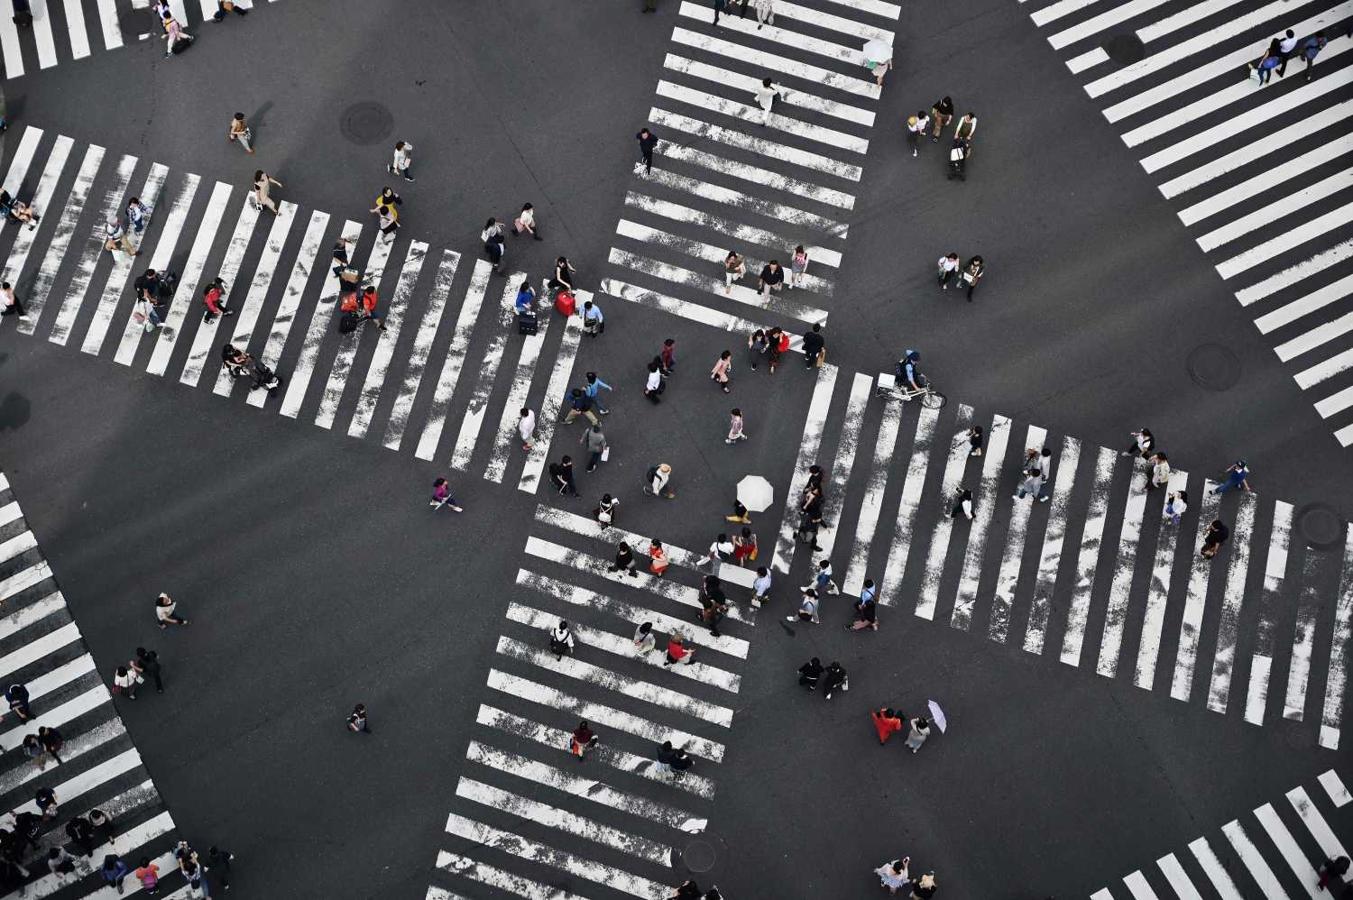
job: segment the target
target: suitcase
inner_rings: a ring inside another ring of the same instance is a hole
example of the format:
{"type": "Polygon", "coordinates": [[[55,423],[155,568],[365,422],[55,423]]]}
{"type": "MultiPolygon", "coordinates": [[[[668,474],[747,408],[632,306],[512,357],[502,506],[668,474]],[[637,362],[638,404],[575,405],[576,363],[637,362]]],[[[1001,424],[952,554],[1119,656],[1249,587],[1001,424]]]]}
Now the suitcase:
{"type": "Polygon", "coordinates": [[[574,295],[570,292],[562,289],[557,292],[554,303],[556,311],[565,316],[573,316],[576,312],[576,301],[574,295]]]}
{"type": "Polygon", "coordinates": [[[538,328],[537,316],[533,313],[521,313],[518,317],[518,333],[521,335],[533,335],[537,334],[538,328]]]}

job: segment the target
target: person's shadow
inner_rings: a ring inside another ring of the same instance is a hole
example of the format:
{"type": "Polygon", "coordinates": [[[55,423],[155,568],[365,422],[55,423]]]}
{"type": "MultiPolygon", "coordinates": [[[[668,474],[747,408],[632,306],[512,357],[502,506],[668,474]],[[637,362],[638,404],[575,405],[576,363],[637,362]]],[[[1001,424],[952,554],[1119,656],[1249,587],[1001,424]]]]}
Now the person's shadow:
{"type": "Polygon", "coordinates": [[[0,432],[12,429],[18,429],[28,422],[31,417],[31,403],[26,396],[11,391],[0,403],[0,432]]]}

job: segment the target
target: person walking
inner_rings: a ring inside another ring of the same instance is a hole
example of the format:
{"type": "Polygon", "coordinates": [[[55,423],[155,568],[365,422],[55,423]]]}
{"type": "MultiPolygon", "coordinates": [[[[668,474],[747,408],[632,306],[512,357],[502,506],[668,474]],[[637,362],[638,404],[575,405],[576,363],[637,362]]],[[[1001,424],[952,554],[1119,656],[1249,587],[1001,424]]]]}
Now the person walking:
{"type": "Polygon", "coordinates": [[[656,636],[653,631],[652,622],[644,622],[637,627],[633,637],[633,641],[636,654],[641,656],[656,650],[656,636]]]}
{"type": "Polygon", "coordinates": [[[848,677],[846,671],[839,662],[833,661],[827,668],[823,676],[824,698],[829,701],[836,690],[847,691],[849,686],[848,677]]]}
{"type": "Polygon", "coordinates": [[[1350,860],[1348,856],[1341,855],[1336,858],[1326,858],[1322,863],[1318,871],[1317,888],[1321,890],[1327,889],[1331,881],[1337,879],[1342,880],[1350,867],[1350,860]]]}
{"type": "Polygon", "coordinates": [[[744,429],[744,419],[740,408],[735,407],[730,411],[729,418],[729,428],[725,443],[729,445],[749,439],[744,429]]]}
{"type": "Polygon", "coordinates": [[[679,775],[691,768],[694,762],[693,758],[686,752],[684,748],[674,747],[671,741],[667,740],[658,748],[657,759],[660,767],[675,776],[679,775]]]}
{"type": "Polygon", "coordinates": [[[115,671],[113,682],[113,693],[125,695],[130,700],[136,700],[135,692],[137,684],[141,683],[143,679],[133,671],[129,670],[126,666],[118,666],[115,671]]]}
{"type": "Polygon", "coordinates": [[[613,524],[617,511],[619,500],[615,498],[609,493],[604,493],[593,513],[602,530],[613,524]]]}
{"type": "Polygon", "coordinates": [[[747,359],[750,371],[756,371],[760,360],[767,355],[769,344],[766,332],[761,329],[756,329],[749,335],[747,343],[747,359]]]}
{"type": "Polygon", "coordinates": [[[797,613],[786,617],[786,621],[792,622],[796,621],[814,624],[821,624],[818,615],[818,594],[813,588],[801,588],[801,602],[797,613]]]}
{"type": "Polygon", "coordinates": [[[908,117],[906,123],[908,143],[911,149],[913,158],[919,157],[919,145],[922,137],[926,132],[930,123],[929,118],[922,109],[914,115],[908,117]]]}
{"type": "Polygon", "coordinates": [[[960,276],[960,282],[962,286],[966,286],[966,296],[967,302],[972,302],[973,292],[984,274],[985,270],[984,259],[979,255],[971,257],[960,276]]]}
{"type": "Polygon", "coordinates": [[[255,151],[253,144],[253,134],[247,123],[244,112],[235,112],[229,125],[228,140],[237,143],[242,146],[247,154],[254,155],[255,151]]]}
{"type": "Polygon", "coordinates": [[[645,168],[645,174],[651,174],[653,154],[659,140],[658,136],[645,126],[636,135],[641,155],[641,161],[645,168]]]}
{"type": "Polygon", "coordinates": [[[164,36],[166,43],[165,59],[169,60],[177,52],[175,48],[181,43],[186,46],[191,44],[196,38],[186,30],[184,25],[170,12],[166,10],[163,20],[164,36]]]}
{"type": "Polygon", "coordinates": [[[550,475],[552,483],[559,489],[560,495],[567,495],[578,499],[579,495],[574,479],[573,463],[570,455],[563,455],[559,462],[550,465],[550,475]]]}
{"type": "Polygon", "coordinates": [[[1322,29],[1306,39],[1301,45],[1299,53],[1305,62],[1305,79],[1308,83],[1313,77],[1312,69],[1316,58],[1327,44],[1327,40],[1322,29]]]}
{"type": "Polygon", "coordinates": [[[586,471],[590,473],[594,471],[601,462],[605,461],[609,454],[608,444],[605,436],[599,424],[594,424],[583,433],[580,443],[584,444],[589,457],[586,471]]]}
{"type": "Polygon", "coordinates": [[[143,856],[133,874],[139,881],[144,892],[149,895],[159,894],[159,866],[151,861],[149,857],[143,856]]]}
{"type": "Polygon", "coordinates": [[[783,353],[787,352],[789,347],[789,336],[778,326],[774,326],[766,333],[767,343],[767,356],[770,374],[774,373],[783,353]]]}
{"type": "Polygon", "coordinates": [[[678,886],[675,893],[666,900],[702,900],[702,894],[697,883],[692,880],[688,879],[678,886]]]}
{"type": "Polygon", "coordinates": [[[415,180],[411,171],[413,145],[406,141],[398,141],[394,146],[391,161],[387,166],[387,170],[390,174],[399,175],[412,184],[415,180]]]}
{"type": "Polygon", "coordinates": [[[1166,454],[1158,451],[1150,458],[1151,468],[1146,481],[1145,490],[1148,492],[1154,489],[1167,486],[1169,482],[1171,469],[1166,454]]]}
{"type": "Polygon", "coordinates": [[[658,357],[657,357],[664,377],[670,376],[674,372],[675,364],[675,339],[671,338],[665,338],[658,357]]]}
{"type": "Polygon", "coordinates": [[[1204,538],[1200,551],[1201,557],[1209,559],[1214,558],[1222,545],[1229,537],[1229,528],[1219,519],[1214,519],[1209,525],[1204,534],[1204,538]]]}
{"type": "MultiPolygon", "coordinates": [[[[773,105],[775,100],[782,99],[781,89],[773,83],[770,78],[763,78],[761,84],[754,92],[756,102],[762,111],[761,123],[763,127],[769,124],[773,105]]],[[[762,26],[758,25],[758,29],[762,26]]]]}
{"type": "Polygon", "coordinates": [[[527,451],[532,449],[532,440],[534,436],[536,425],[536,414],[530,408],[522,407],[517,426],[523,449],[527,451]]]}
{"type": "Polygon", "coordinates": [[[578,758],[580,762],[585,760],[587,753],[599,745],[599,737],[592,731],[588,722],[583,719],[570,736],[570,752],[578,758]]]}
{"type": "Polygon", "coordinates": [[[608,572],[622,572],[634,577],[639,576],[636,560],[632,550],[627,542],[619,541],[614,561],[608,568],[608,572]]]}
{"type": "MultiPolygon", "coordinates": [[[[757,30],[760,30],[762,26],[768,24],[773,26],[774,15],[775,11],[774,6],[774,0],[751,0],[757,14],[758,22],[757,30]]],[[[746,0],[742,4],[745,12],[746,0]]]]}
{"type": "Polygon", "coordinates": [[[1282,58],[1276,73],[1280,78],[1284,76],[1288,60],[1294,55],[1298,44],[1298,39],[1292,29],[1287,29],[1283,37],[1278,39],[1279,43],[1278,49],[1282,58]]]}
{"type": "Polygon", "coordinates": [[[711,378],[721,389],[725,394],[730,393],[731,350],[723,350],[711,371],[711,378]]]}
{"type": "Polygon", "coordinates": [[[981,457],[983,453],[984,430],[982,426],[978,425],[974,425],[968,430],[967,435],[970,447],[969,457],[981,457]]]}
{"type": "Polygon", "coordinates": [[[974,136],[977,123],[977,118],[973,112],[969,111],[960,118],[955,128],[954,140],[963,144],[966,148],[965,155],[970,156],[972,151],[971,142],[974,136]]]}
{"type": "Polygon", "coordinates": [[[68,837],[84,857],[92,857],[96,842],[96,835],[93,826],[85,816],[76,815],[67,822],[64,829],[68,837]]]}
{"type": "Polygon", "coordinates": [[[605,321],[603,313],[599,305],[593,300],[589,299],[584,302],[582,310],[583,325],[584,331],[587,335],[595,338],[604,332],[605,326],[605,321]]]}
{"type": "MultiPolygon", "coordinates": [[[[957,518],[961,515],[971,521],[975,516],[973,496],[971,490],[964,486],[960,486],[950,513],[950,518],[957,518]]],[[[1017,499],[1022,498],[1022,492],[1025,492],[1025,486],[1021,486],[1021,492],[1015,495],[1017,499]]]]}
{"type": "Polygon", "coordinates": [[[529,233],[534,240],[543,240],[536,222],[533,204],[525,202],[518,216],[514,220],[514,235],[529,233]]]}
{"type": "Polygon", "coordinates": [[[176,602],[166,593],[161,592],[156,598],[155,611],[158,625],[163,631],[169,624],[186,625],[190,624],[188,619],[179,617],[175,614],[176,608],[176,602]]]}
{"type": "Polygon", "coordinates": [[[224,20],[229,13],[233,13],[239,16],[244,16],[248,14],[248,9],[235,0],[217,0],[217,10],[212,17],[214,23],[218,23],[224,20]]]}
{"type": "Polygon", "coordinates": [[[927,718],[921,717],[910,719],[908,735],[904,745],[914,753],[918,751],[930,734],[930,724],[927,718]]]}
{"type": "Polygon", "coordinates": [[[912,881],[910,900],[928,900],[936,894],[938,885],[933,870],[912,881]]]}
{"type": "Polygon", "coordinates": [[[1181,490],[1174,492],[1170,492],[1168,496],[1164,511],[1164,519],[1172,525],[1179,525],[1183,514],[1188,510],[1188,497],[1186,491],[1181,490]]]}
{"type": "Polygon", "coordinates": [[[763,566],[756,569],[756,577],[753,582],[751,603],[754,608],[760,608],[762,604],[768,600],[773,579],[768,568],[763,566]]]}
{"type": "Polygon", "coordinates": [[[673,467],[665,463],[660,463],[650,468],[646,474],[645,495],[660,496],[666,499],[674,499],[675,495],[669,486],[673,467]]]}
{"type": "Polygon", "coordinates": [[[745,567],[749,561],[754,563],[759,553],[758,539],[749,527],[744,526],[738,535],[734,535],[733,542],[734,546],[733,561],[737,565],[745,567]]]}
{"type": "Polygon", "coordinates": [[[369,724],[367,710],[364,704],[357,703],[347,718],[346,723],[347,727],[350,732],[357,733],[372,734],[369,724]]]}
{"type": "Polygon", "coordinates": [[[505,264],[505,245],[502,226],[498,224],[496,218],[490,217],[486,222],[480,236],[481,242],[488,259],[492,264],[494,274],[506,276],[507,272],[505,264]]]}
{"type": "Polygon", "coordinates": [[[456,500],[451,493],[448,480],[444,477],[440,477],[434,480],[434,489],[429,504],[436,511],[443,507],[447,507],[458,513],[463,512],[463,507],[457,504],[456,500]]]}
{"type": "MultiPolygon", "coordinates": [[[[57,728],[48,726],[39,726],[37,733],[37,738],[45,753],[51,757],[59,765],[63,764],[60,754],[64,745],[64,739],[61,733],[57,728]]],[[[142,683],[138,674],[137,683],[142,683]]]]}
{"type": "Polygon", "coordinates": [[[650,558],[649,571],[657,577],[662,578],[671,563],[661,542],[655,539],[651,539],[648,554],[650,558]]]}
{"type": "Polygon", "coordinates": [[[22,318],[25,314],[24,307],[13,291],[12,285],[8,281],[0,283],[0,307],[0,316],[9,315],[18,315],[22,318]]]}
{"type": "Polygon", "coordinates": [[[54,790],[49,786],[41,786],[35,791],[34,800],[41,817],[45,820],[55,817],[60,809],[54,790]]]}
{"type": "Polygon", "coordinates": [[[572,656],[575,648],[575,641],[568,622],[561,619],[551,632],[549,640],[549,649],[556,657],[557,661],[566,655],[572,656]]]}
{"type": "Polygon", "coordinates": [[[110,853],[105,855],[101,869],[100,874],[105,884],[114,888],[118,894],[122,894],[124,889],[124,880],[132,872],[126,863],[115,853],[110,853]]]}
{"type": "Polygon", "coordinates": [[[1214,493],[1221,494],[1234,488],[1241,488],[1248,493],[1253,491],[1248,482],[1249,471],[1246,461],[1242,459],[1232,464],[1226,471],[1226,481],[1212,489],[1214,493]]]}
{"type": "Polygon", "coordinates": [[[378,202],[370,211],[378,216],[379,233],[386,243],[393,242],[400,226],[398,209],[395,204],[378,202]]]}
{"type": "Polygon", "coordinates": [[[125,213],[128,224],[134,234],[139,238],[143,233],[150,215],[150,209],[143,204],[138,197],[131,197],[128,201],[125,213]]]}
{"type": "Polygon", "coordinates": [[[809,691],[815,691],[820,680],[825,670],[818,657],[812,657],[809,661],[799,667],[799,684],[809,691]]]}
{"type": "Polygon", "coordinates": [[[865,629],[878,631],[877,616],[877,590],[872,579],[865,579],[860,596],[855,605],[855,616],[853,624],[844,625],[846,630],[856,631],[865,629]]]}
{"type": "Polygon", "coordinates": [[[592,409],[594,403],[583,388],[572,388],[570,394],[570,407],[564,419],[560,420],[559,424],[566,425],[570,424],[580,416],[585,417],[594,426],[600,425],[600,421],[592,409]]]}
{"type": "Polygon", "coordinates": [[[783,270],[777,259],[770,259],[763,268],[759,276],[758,287],[762,294],[763,299],[768,301],[772,292],[779,293],[783,288],[785,279],[783,270]]]}
{"type": "Polygon", "coordinates": [[[733,285],[746,274],[745,258],[733,250],[729,250],[724,260],[725,272],[725,295],[731,295],[733,285]]]}
{"type": "Polygon", "coordinates": [[[872,710],[870,714],[872,722],[879,740],[880,745],[884,745],[893,734],[899,732],[903,726],[903,717],[891,707],[882,707],[877,710],[872,710]]]}
{"type": "Polygon", "coordinates": [[[1026,468],[1022,470],[1023,480],[1013,497],[1018,500],[1022,500],[1027,494],[1036,499],[1039,493],[1041,486],[1038,469],[1034,467],[1027,467],[1026,459],[1026,468]]]}
{"type": "Polygon", "coordinates": [[[113,254],[119,250],[131,257],[140,256],[143,252],[135,248],[126,230],[117,218],[108,218],[105,223],[105,234],[104,249],[113,254]]]}
{"type": "Polygon", "coordinates": [[[651,403],[656,404],[661,403],[661,395],[665,389],[665,385],[660,364],[655,360],[647,365],[647,373],[644,391],[644,395],[651,403]]]}
{"type": "Polygon", "coordinates": [[[1153,455],[1155,443],[1153,434],[1149,428],[1144,427],[1131,433],[1133,440],[1120,455],[1125,456],[1136,455],[1143,459],[1148,459],[1153,455]]]}
{"type": "Polygon", "coordinates": [[[719,533],[708,549],[706,554],[696,561],[696,566],[701,567],[711,565],[716,560],[723,562],[732,562],[735,546],[729,539],[726,533],[719,533]]]}
{"type": "Polygon", "coordinates": [[[1255,62],[1250,65],[1257,73],[1258,86],[1262,86],[1270,80],[1273,72],[1284,61],[1280,48],[1280,40],[1274,37],[1262,56],[1255,62]]]}
{"type": "Polygon", "coordinates": [[[796,245],[791,257],[790,266],[791,277],[787,288],[792,289],[801,287],[809,265],[809,256],[803,245],[796,245]]]}
{"type": "Polygon", "coordinates": [[[932,142],[938,142],[940,135],[952,119],[954,112],[954,104],[950,97],[946,95],[932,105],[930,118],[933,125],[932,136],[932,142]]]}
{"type": "Polygon", "coordinates": [[[727,0],[713,0],[712,4],[713,8],[713,25],[718,27],[720,14],[727,12],[727,0]]]}
{"type": "Polygon", "coordinates": [[[937,265],[938,269],[938,283],[942,290],[947,290],[950,282],[960,268],[960,258],[958,252],[951,252],[939,258],[937,265]]]}
{"type": "Polygon", "coordinates": [[[693,661],[695,650],[686,646],[684,636],[678,632],[673,632],[669,637],[665,656],[664,667],[679,664],[689,664],[693,661]]]}
{"type": "Polygon", "coordinates": [[[30,694],[24,683],[16,682],[10,684],[6,690],[6,698],[10,711],[22,722],[30,721],[34,717],[30,705],[30,694]]]}
{"type": "Polygon", "coordinates": [[[825,594],[834,595],[839,594],[839,589],[832,577],[833,572],[830,560],[825,558],[818,561],[813,577],[813,581],[806,587],[814,589],[819,597],[825,594]]]}
{"type": "Polygon", "coordinates": [[[821,366],[825,356],[825,339],[821,333],[821,323],[814,323],[809,331],[803,335],[802,347],[805,363],[805,368],[810,369],[821,366]]]}
{"type": "Polygon", "coordinates": [[[262,209],[266,208],[275,216],[280,215],[275,202],[271,197],[271,190],[273,186],[280,188],[284,185],[278,180],[260,169],[255,172],[253,182],[253,195],[256,208],[262,209]]]}
{"type": "Polygon", "coordinates": [[[222,279],[218,276],[203,287],[202,297],[206,310],[203,316],[203,322],[209,322],[219,317],[229,317],[235,315],[235,311],[226,308],[226,287],[222,279]]]}

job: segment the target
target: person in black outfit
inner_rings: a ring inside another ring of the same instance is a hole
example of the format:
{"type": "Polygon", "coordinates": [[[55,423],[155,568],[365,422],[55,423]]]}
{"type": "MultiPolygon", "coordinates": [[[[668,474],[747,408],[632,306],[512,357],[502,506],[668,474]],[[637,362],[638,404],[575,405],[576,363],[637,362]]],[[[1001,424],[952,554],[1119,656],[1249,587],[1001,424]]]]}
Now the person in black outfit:
{"type": "Polygon", "coordinates": [[[825,340],[821,334],[821,324],[815,323],[810,331],[803,336],[803,349],[806,368],[812,368],[817,364],[818,360],[825,348],[825,340]]]}
{"type": "Polygon", "coordinates": [[[164,692],[161,669],[157,652],[143,647],[137,647],[135,653],[134,666],[141,675],[151,677],[159,694],[164,692]]]}
{"type": "Polygon", "coordinates": [[[65,830],[68,837],[77,847],[83,856],[91,857],[96,843],[95,829],[86,817],[77,815],[66,823],[65,830]]]}
{"type": "Polygon", "coordinates": [[[37,736],[45,751],[60,765],[64,762],[59,755],[64,743],[63,735],[55,727],[42,726],[38,728],[37,736]]]}
{"type": "Polygon", "coordinates": [[[24,684],[15,682],[6,689],[6,697],[11,711],[22,721],[29,721],[33,716],[29,703],[29,693],[24,684]]]}
{"type": "Polygon", "coordinates": [[[824,689],[825,699],[830,700],[834,691],[838,689],[844,690],[849,678],[846,672],[839,662],[834,661],[825,669],[824,682],[824,689]]]}
{"type": "Polygon", "coordinates": [[[645,165],[646,174],[651,174],[652,156],[659,140],[658,136],[645,127],[640,130],[636,135],[640,148],[642,161],[645,165]]]}
{"type": "Polygon", "coordinates": [[[232,9],[227,10],[225,6],[224,0],[218,0],[217,5],[217,10],[212,17],[213,22],[218,23],[224,20],[228,12],[233,12],[238,15],[242,16],[247,15],[248,10],[238,3],[232,3],[232,9]]]}
{"type": "Polygon", "coordinates": [[[688,879],[679,886],[675,894],[667,900],[700,900],[702,895],[698,884],[692,880],[688,879]]]}
{"type": "Polygon", "coordinates": [[[806,687],[810,691],[815,691],[819,680],[825,671],[818,657],[813,657],[806,663],[799,667],[799,684],[806,687]]]}
{"type": "Polygon", "coordinates": [[[1204,541],[1200,552],[1202,557],[1210,559],[1214,557],[1222,544],[1229,538],[1229,529],[1217,518],[1208,527],[1204,535],[1204,541]]]}
{"type": "Polygon", "coordinates": [[[230,890],[230,864],[233,859],[233,853],[213,845],[208,849],[208,864],[207,868],[216,873],[216,877],[223,889],[230,890]]]}
{"type": "Polygon", "coordinates": [[[23,848],[30,844],[34,850],[41,849],[37,839],[42,827],[42,820],[40,816],[28,811],[23,811],[14,815],[14,835],[20,851],[16,856],[20,856],[23,848]]]}

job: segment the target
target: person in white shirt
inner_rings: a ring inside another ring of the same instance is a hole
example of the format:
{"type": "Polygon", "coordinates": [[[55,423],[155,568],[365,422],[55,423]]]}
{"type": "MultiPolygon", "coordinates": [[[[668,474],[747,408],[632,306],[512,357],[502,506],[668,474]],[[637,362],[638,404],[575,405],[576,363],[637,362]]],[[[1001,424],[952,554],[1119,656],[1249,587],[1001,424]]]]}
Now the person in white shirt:
{"type": "Polygon", "coordinates": [[[771,574],[766,567],[759,567],[756,571],[757,575],[752,584],[753,595],[751,601],[753,608],[758,608],[767,600],[772,582],[771,574]]]}
{"type": "Polygon", "coordinates": [[[562,655],[572,655],[574,650],[575,642],[567,621],[561,619],[553,631],[550,638],[550,649],[556,656],[557,660],[562,659],[562,655]]]}
{"type": "Polygon", "coordinates": [[[735,546],[725,533],[720,533],[714,542],[712,542],[706,554],[697,561],[696,566],[710,565],[716,560],[728,562],[732,560],[735,546]]]}
{"type": "MultiPolygon", "coordinates": [[[[754,0],[754,7],[757,13],[759,23],[758,30],[765,24],[773,25],[774,15],[774,0],[754,0]]],[[[743,5],[745,11],[745,1],[743,5]]]]}
{"type": "Polygon", "coordinates": [[[918,148],[920,139],[927,131],[929,124],[929,119],[925,111],[919,111],[914,115],[909,117],[907,121],[908,139],[914,158],[918,156],[918,148]]]}
{"type": "Polygon", "coordinates": [[[975,515],[971,490],[964,487],[960,487],[955,504],[950,513],[951,518],[956,518],[961,515],[971,520],[975,515]]]}
{"type": "Polygon", "coordinates": [[[524,204],[518,216],[514,221],[514,234],[520,234],[524,232],[530,233],[535,240],[544,240],[539,233],[534,217],[534,208],[530,202],[524,204]]]}
{"type": "Polygon", "coordinates": [[[536,426],[536,415],[530,408],[522,408],[518,424],[518,429],[520,437],[522,441],[523,449],[529,451],[533,447],[531,442],[536,426]]]}
{"type": "Polygon", "coordinates": [[[1287,62],[1294,52],[1296,48],[1298,41],[1293,30],[1288,28],[1285,34],[1279,41],[1279,50],[1282,56],[1282,60],[1277,70],[1276,74],[1280,77],[1284,76],[1287,62]]]}
{"type": "Polygon", "coordinates": [[[661,369],[657,362],[651,362],[648,367],[648,372],[644,394],[652,403],[656,404],[661,402],[661,394],[663,389],[661,369]]]}
{"type": "Polygon", "coordinates": [[[1170,478],[1170,467],[1166,454],[1158,452],[1150,458],[1153,463],[1146,485],[1147,491],[1168,485],[1170,478]]]}
{"type": "Polygon", "coordinates": [[[782,91],[774,85],[771,79],[764,78],[760,87],[755,92],[756,101],[763,111],[762,126],[768,125],[773,103],[776,99],[782,99],[782,91]]]}
{"type": "Polygon", "coordinates": [[[938,259],[938,282],[942,289],[947,290],[949,282],[958,271],[960,267],[960,257],[956,252],[952,252],[938,259]]]}
{"type": "Polygon", "coordinates": [[[1183,514],[1187,511],[1188,505],[1187,492],[1182,491],[1171,492],[1168,497],[1164,512],[1165,520],[1174,525],[1178,525],[1183,514]]]}
{"type": "Polygon", "coordinates": [[[391,163],[386,167],[390,173],[400,175],[407,181],[411,182],[415,180],[411,173],[411,162],[412,144],[405,141],[400,141],[395,144],[391,163]]]}

